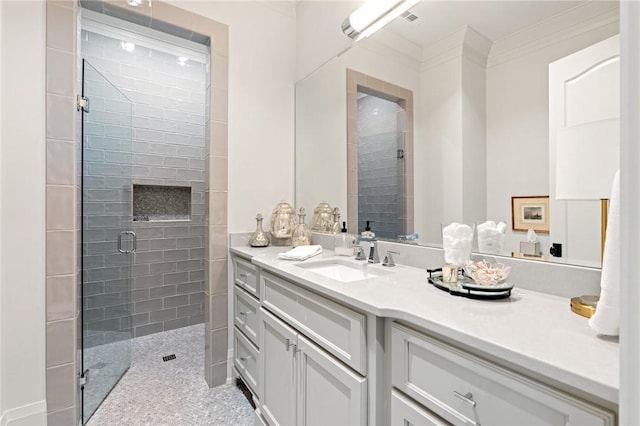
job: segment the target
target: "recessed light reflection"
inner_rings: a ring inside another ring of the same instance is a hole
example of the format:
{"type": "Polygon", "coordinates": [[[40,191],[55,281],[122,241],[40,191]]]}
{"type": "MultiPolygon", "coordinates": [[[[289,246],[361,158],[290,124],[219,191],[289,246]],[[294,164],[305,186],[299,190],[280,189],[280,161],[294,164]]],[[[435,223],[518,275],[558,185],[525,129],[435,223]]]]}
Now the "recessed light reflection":
{"type": "Polygon", "coordinates": [[[135,44],[130,42],[121,41],[121,43],[120,44],[122,49],[128,52],[133,52],[135,49],[135,44]]]}
{"type": "Polygon", "coordinates": [[[179,57],[178,56],[177,61],[178,65],[182,66],[186,66],[186,64],[188,60],[186,57],[181,57],[183,56],[179,57]]]}
{"type": "Polygon", "coordinates": [[[136,7],[140,6],[142,4],[142,0],[127,0],[128,5],[136,7]]]}

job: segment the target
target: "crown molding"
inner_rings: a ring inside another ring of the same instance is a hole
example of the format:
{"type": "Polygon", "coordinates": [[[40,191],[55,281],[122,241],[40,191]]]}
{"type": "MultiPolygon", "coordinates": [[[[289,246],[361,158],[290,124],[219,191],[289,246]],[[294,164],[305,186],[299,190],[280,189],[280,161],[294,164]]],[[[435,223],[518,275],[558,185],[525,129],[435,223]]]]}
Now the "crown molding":
{"type": "Polygon", "coordinates": [[[487,67],[492,67],[521,57],[588,32],[607,26],[618,25],[619,19],[619,7],[617,2],[585,2],[575,7],[528,27],[508,36],[493,42],[488,58],[487,67]]]}
{"type": "Polygon", "coordinates": [[[421,70],[426,70],[455,59],[464,57],[481,66],[486,68],[487,58],[491,48],[491,41],[470,26],[467,26],[428,46],[423,48],[422,57],[421,70]]]}

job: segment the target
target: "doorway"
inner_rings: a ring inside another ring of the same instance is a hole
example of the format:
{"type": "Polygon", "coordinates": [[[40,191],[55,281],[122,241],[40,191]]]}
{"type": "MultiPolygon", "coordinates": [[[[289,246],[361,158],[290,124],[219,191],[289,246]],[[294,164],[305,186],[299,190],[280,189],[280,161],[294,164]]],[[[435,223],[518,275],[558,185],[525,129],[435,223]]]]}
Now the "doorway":
{"type": "MultiPolygon", "coordinates": [[[[83,9],[81,34],[82,78],[80,108],[82,112],[81,138],[82,284],[81,304],[82,422],[87,423],[128,370],[141,367],[131,340],[158,333],[197,327],[202,338],[197,349],[204,349],[204,332],[205,160],[208,66],[208,54],[206,46],[83,9]]],[[[158,347],[157,357],[173,355],[162,353],[158,347]]],[[[204,384],[204,370],[199,376],[204,384]]]]}
{"type": "Polygon", "coordinates": [[[412,129],[413,95],[411,91],[381,80],[347,69],[347,140],[348,216],[350,229],[364,230],[368,221],[377,237],[396,239],[400,236],[413,231],[413,133],[412,129]]]}

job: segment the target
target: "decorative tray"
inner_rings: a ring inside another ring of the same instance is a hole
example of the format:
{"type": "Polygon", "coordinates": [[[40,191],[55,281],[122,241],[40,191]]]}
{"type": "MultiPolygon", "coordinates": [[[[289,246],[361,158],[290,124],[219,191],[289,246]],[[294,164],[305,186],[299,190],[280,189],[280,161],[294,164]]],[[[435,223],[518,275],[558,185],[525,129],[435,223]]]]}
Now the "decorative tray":
{"type": "Polygon", "coordinates": [[[427,269],[428,275],[428,282],[437,288],[452,294],[450,295],[465,297],[473,299],[479,299],[490,300],[501,299],[510,297],[513,284],[507,283],[495,286],[479,285],[472,279],[464,275],[464,273],[461,269],[456,283],[448,283],[442,281],[442,268],[435,269],[427,269]]]}

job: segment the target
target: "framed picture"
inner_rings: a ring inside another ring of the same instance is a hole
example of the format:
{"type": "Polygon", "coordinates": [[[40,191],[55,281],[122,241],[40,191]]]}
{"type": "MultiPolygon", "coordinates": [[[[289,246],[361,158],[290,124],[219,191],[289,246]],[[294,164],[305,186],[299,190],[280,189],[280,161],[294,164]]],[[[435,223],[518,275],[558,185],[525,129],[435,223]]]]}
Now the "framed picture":
{"type": "Polygon", "coordinates": [[[531,229],[538,233],[549,233],[549,196],[517,196],[512,198],[512,230],[525,232],[531,229]]]}

